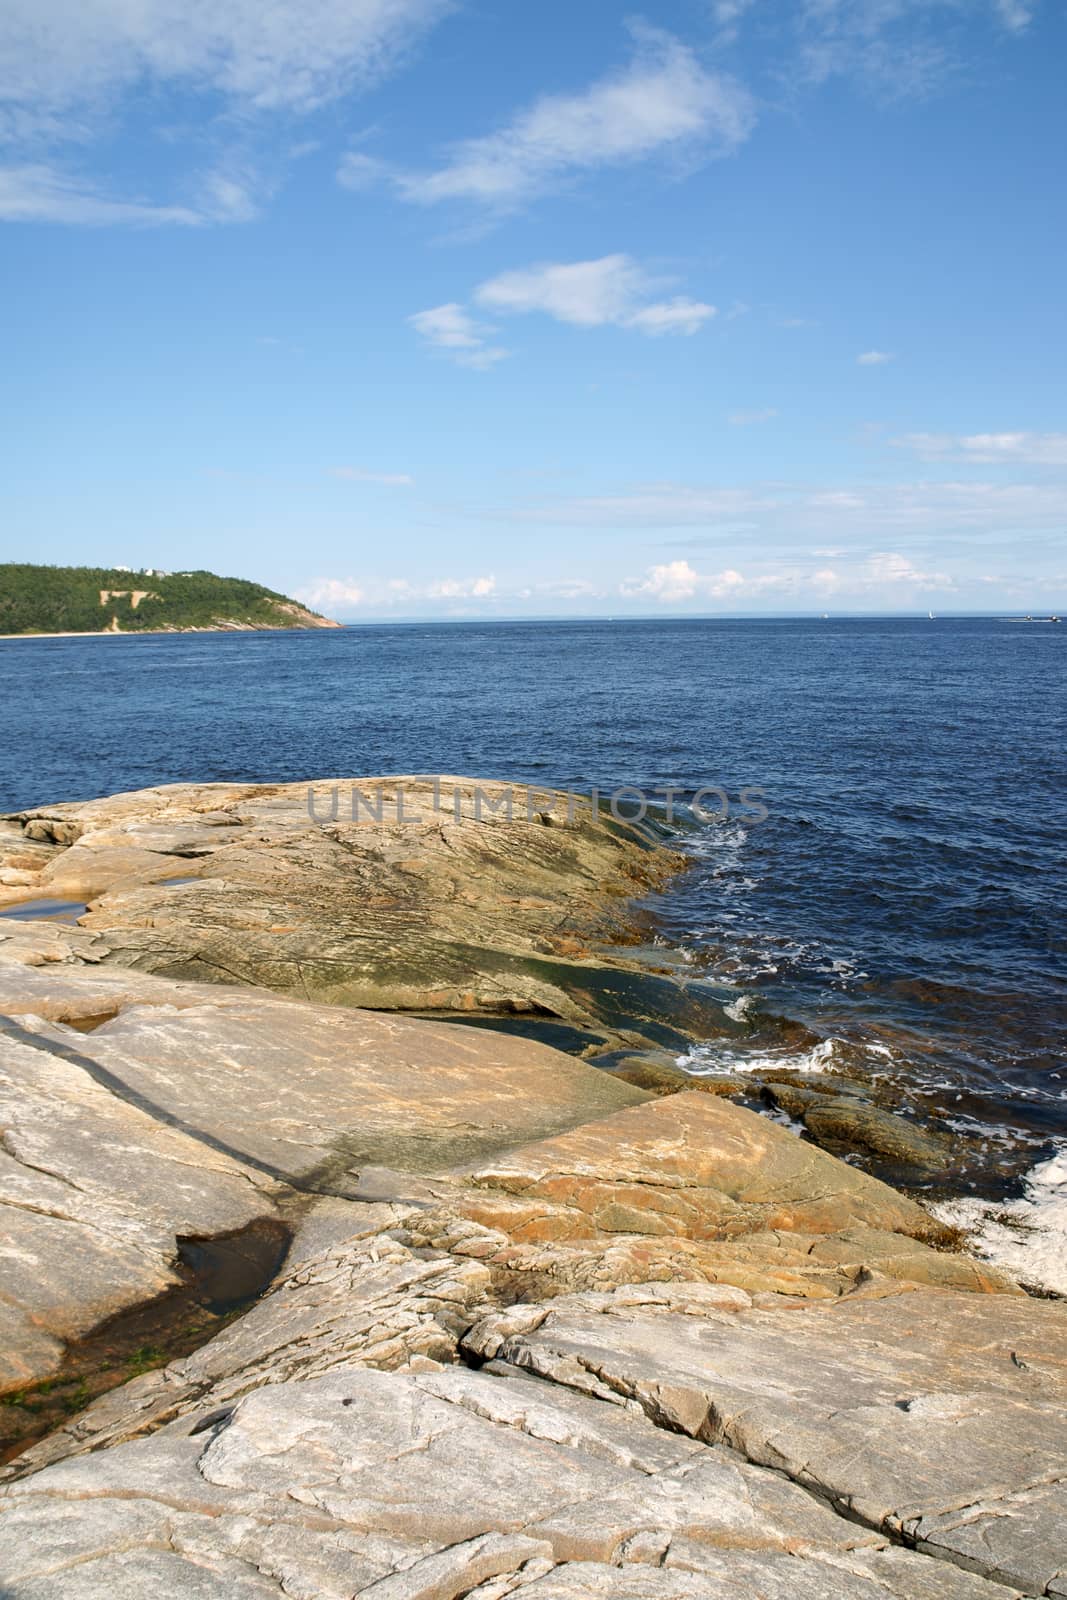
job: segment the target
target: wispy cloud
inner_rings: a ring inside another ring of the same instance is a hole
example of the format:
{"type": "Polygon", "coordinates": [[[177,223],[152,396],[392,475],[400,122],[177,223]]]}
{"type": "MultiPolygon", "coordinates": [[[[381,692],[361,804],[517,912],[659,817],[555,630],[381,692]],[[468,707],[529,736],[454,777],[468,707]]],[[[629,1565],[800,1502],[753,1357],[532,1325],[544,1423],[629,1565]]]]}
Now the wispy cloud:
{"type": "Polygon", "coordinates": [[[143,109],[146,91],[182,90],[204,99],[196,141],[202,156],[204,136],[253,144],[269,119],[305,116],[384,75],[450,6],[450,0],[304,0],[297,18],[291,0],[82,0],[9,0],[0,23],[0,142],[14,153],[7,167],[0,169],[0,219],[91,225],[190,225],[251,220],[272,184],[241,161],[237,173],[226,158],[205,174],[183,178],[180,204],[112,194],[108,186],[83,177],[85,153],[98,135],[113,128],[135,93],[143,109]],[[58,152],[75,143],[81,152],[78,169],[63,166],[58,152]]]}
{"type": "Polygon", "coordinates": [[[749,426],[761,424],[775,418],[778,414],[777,408],[770,407],[756,409],[735,411],[727,416],[728,423],[732,426],[749,426]]]}
{"type": "Polygon", "coordinates": [[[1005,27],[1014,32],[1020,32],[1028,26],[1033,17],[1035,7],[1021,0],[994,0],[994,8],[1005,27]]]}
{"type": "MultiPolygon", "coordinates": [[[[192,226],[249,221],[259,214],[260,202],[257,180],[247,172],[229,170],[223,166],[189,181],[187,204],[159,205],[142,198],[116,198],[87,178],[45,162],[37,162],[0,168],[0,221],[52,223],[95,227],[121,225],[137,227],[192,226]]],[[[268,192],[270,185],[262,185],[262,196],[268,192]]]]}
{"type": "Polygon", "coordinates": [[[1019,431],[965,435],[922,432],[905,435],[889,441],[895,446],[912,450],[923,459],[971,462],[975,464],[1020,463],[1053,466],[1067,466],[1067,433],[1019,431]]]}
{"type": "Polygon", "coordinates": [[[340,466],[330,469],[332,475],[340,479],[389,487],[408,487],[414,485],[414,478],[408,474],[398,473],[385,473],[352,466],[340,466]]]}
{"type": "Polygon", "coordinates": [[[741,21],[755,3],[755,0],[712,0],[712,17],[720,31],[721,42],[731,42],[737,35],[741,21]]]}
{"type": "Polygon", "coordinates": [[[617,254],[593,260],[570,263],[547,263],[504,273],[482,284],[475,292],[475,300],[499,313],[544,313],[562,322],[585,327],[612,325],[634,329],[653,336],[669,333],[694,334],[716,313],[715,307],[683,296],[661,301],[649,300],[657,281],[627,255],[617,254]]]}
{"type": "Polygon", "coordinates": [[[642,25],[634,25],[634,56],[625,68],[571,95],[544,95],[498,131],[457,144],[443,165],[433,171],[396,175],[401,194],[410,201],[426,205],[452,200],[470,201],[500,209],[513,208],[574,175],[604,167],[631,163],[670,151],[686,150],[707,157],[732,151],[747,138],[755,122],[754,104],[748,92],[732,79],[706,71],[692,51],[668,33],[642,25]]]}
{"type": "Polygon", "coordinates": [[[492,328],[479,322],[458,302],[449,302],[412,315],[407,320],[427,344],[444,351],[458,364],[480,370],[487,369],[508,356],[508,350],[491,342],[492,328]]]}
{"type": "Polygon", "coordinates": [[[46,163],[33,163],[0,168],[0,219],[12,222],[51,222],[97,226],[120,224],[139,226],[179,225],[196,226],[204,220],[199,211],[190,207],[154,205],[146,201],[114,199],[85,181],[67,174],[46,163]]]}
{"type": "Polygon", "coordinates": [[[716,315],[716,308],[706,303],[693,300],[684,296],[676,296],[669,300],[653,303],[639,309],[627,317],[623,325],[654,336],[670,333],[692,335],[699,331],[705,322],[716,315]]]}
{"type": "Polygon", "coordinates": [[[23,107],[44,118],[78,109],[87,116],[114,105],[123,92],[153,81],[215,94],[245,109],[307,113],[383,75],[425,29],[448,10],[447,0],[303,0],[297,15],[290,0],[60,0],[8,0],[0,43],[4,106],[11,111],[23,107]]]}
{"type": "Polygon", "coordinates": [[[337,172],[337,179],[341,186],[357,192],[372,188],[382,180],[390,175],[389,165],[380,158],[371,156],[362,151],[349,151],[341,159],[337,172]]]}
{"type": "Polygon", "coordinates": [[[871,583],[878,585],[898,585],[922,591],[935,590],[949,590],[955,587],[953,579],[943,571],[923,571],[909,558],[897,552],[879,552],[870,557],[867,567],[871,583]]]}
{"type": "Polygon", "coordinates": [[[618,529],[640,528],[663,533],[683,529],[721,529],[724,524],[743,523],[771,538],[791,540],[803,537],[819,544],[857,535],[885,540],[906,535],[923,536],[936,527],[940,536],[950,532],[1002,534],[1060,529],[1067,515],[1067,490],[1053,484],[923,481],[915,483],[810,486],[802,484],[760,483],[733,486],[653,483],[614,493],[547,500],[492,512],[499,519],[552,526],[618,529]]]}
{"type": "MultiPolygon", "coordinates": [[[[818,85],[834,78],[846,78],[889,100],[927,96],[960,68],[962,57],[958,40],[944,30],[945,0],[800,0],[793,11],[795,57],[790,77],[818,85]]],[[[985,16],[1011,33],[1021,33],[1030,21],[1034,7],[1026,0],[984,0],[985,16]]],[[[982,10],[981,0],[969,10],[982,10]]]]}
{"type": "Polygon", "coordinates": [[[870,367],[885,365],[896,359],[893,354],[877,349],[871,349],[859,354],[856,359],[858,365],[870,367]]]}

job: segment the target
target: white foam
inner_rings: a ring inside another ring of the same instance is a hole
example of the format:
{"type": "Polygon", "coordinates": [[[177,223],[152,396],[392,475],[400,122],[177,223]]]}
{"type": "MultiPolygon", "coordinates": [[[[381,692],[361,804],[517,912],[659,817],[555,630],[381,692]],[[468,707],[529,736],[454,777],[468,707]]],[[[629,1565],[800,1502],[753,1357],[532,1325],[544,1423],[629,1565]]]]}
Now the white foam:
{"type": "Polygon", "coordinates": [[[967,1197],[931,1207],[940,1220],[967,1231],[969,1249],[977,1256],[1007,1270],[1027,1286],[1067,1295],[1067,1146],[1033,1168],[1025,1180],[1023,1196],[998,1204],[967,1197]]]}
{"type": "Polygon", "coordinates": [[[834,1063],[834,1051],[838,1041],[831,1038],[820,1042],[806,1052],[782,1052],[748,1053],[732,1048],[710,1043],[696,1045],[690,1052],[677,1058],[677,1065],[693,1076],[727,1076],[785,1070],[798,1073],[817,1074],[831,1069],[834,1063]]]}
{"type": "Polygon", "coordinates": [[[748,994],[741,994],[733,1001],[723,1007],[725,1015],[738,1022],[743,1022],[751,1012],[756,1003],[755,996],[748,994]]]}
{"type": "Polygon", "coordinates": [[[776,1107],[761,1108],[761,1112],[768,1120],[772,1121],[798,1136],[804,1135],[805,1131],[803,1123],[776,1107]]]}

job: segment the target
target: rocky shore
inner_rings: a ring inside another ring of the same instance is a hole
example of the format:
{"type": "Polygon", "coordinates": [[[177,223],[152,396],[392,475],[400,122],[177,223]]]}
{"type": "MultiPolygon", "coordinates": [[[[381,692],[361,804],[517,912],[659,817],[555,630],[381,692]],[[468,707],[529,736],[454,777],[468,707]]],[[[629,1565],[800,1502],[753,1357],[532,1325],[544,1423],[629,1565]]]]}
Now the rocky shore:
{"type": "Polygon", "coordinates": [[[330,811],[330,783],[308,786],[184,785],[35,810],[0,821],[0,1203],[3,1207],[0,1416],[10,1456],[0,1494],[0,1594],[13,1600],[142,1596],[401,1600],[758,1597],[954,1600],[1067,1594],[1067,1306],[1035,1297],[978,1260],[916,1199],[830,1151],[888,1138],[855,1084],[780,1082],[777,1104],[805,1122],[806,1137],[688,1080],[672,1063],[689,1042],[738,1027],[706,990],[647,957],[652,922],[640,904],[684,864],[649,833],[550,796],[484,785],[464,780],[384,779],[381,817],[330,811]]]}

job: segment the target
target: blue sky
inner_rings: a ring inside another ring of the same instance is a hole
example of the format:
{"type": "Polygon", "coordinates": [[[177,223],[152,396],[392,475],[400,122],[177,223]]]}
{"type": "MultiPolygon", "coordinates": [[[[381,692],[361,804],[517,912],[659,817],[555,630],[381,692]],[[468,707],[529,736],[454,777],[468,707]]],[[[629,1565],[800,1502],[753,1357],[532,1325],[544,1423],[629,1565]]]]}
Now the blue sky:
{"type": "Polygon", "coordinates": [[[0,262],[6,315],[0,558],[210,569],[257,578],[341,617],[1067,609],[1067,416],[1064,403],[1063,67],[1067,19],[1061,0],[663,0],[643,12],[604,0],[454,0],[9,0],[0,23],[0,262]]]}

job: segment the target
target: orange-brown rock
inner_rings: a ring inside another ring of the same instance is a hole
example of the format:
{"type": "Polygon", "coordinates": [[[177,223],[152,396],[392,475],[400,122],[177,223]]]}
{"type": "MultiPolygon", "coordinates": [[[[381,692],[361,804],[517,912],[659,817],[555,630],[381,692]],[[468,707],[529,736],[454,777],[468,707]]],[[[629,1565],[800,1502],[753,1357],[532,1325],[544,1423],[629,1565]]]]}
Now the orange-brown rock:
{"type": "Polygon", "coordinates": [[[626,1110],[524,1148],[478,1169],[471,1177],[484,1196],[478,1219],[521,1240],[565,1239],[618,1234],[675,1235],[693,1239],[729,1239],[769,1229],[824,1234],[859,1226],[936,1242],[949,1236],[919,1205],[867,1175],[830,1156],[767,1119],[715,1097],[689,1091],[626,1110]]]}

